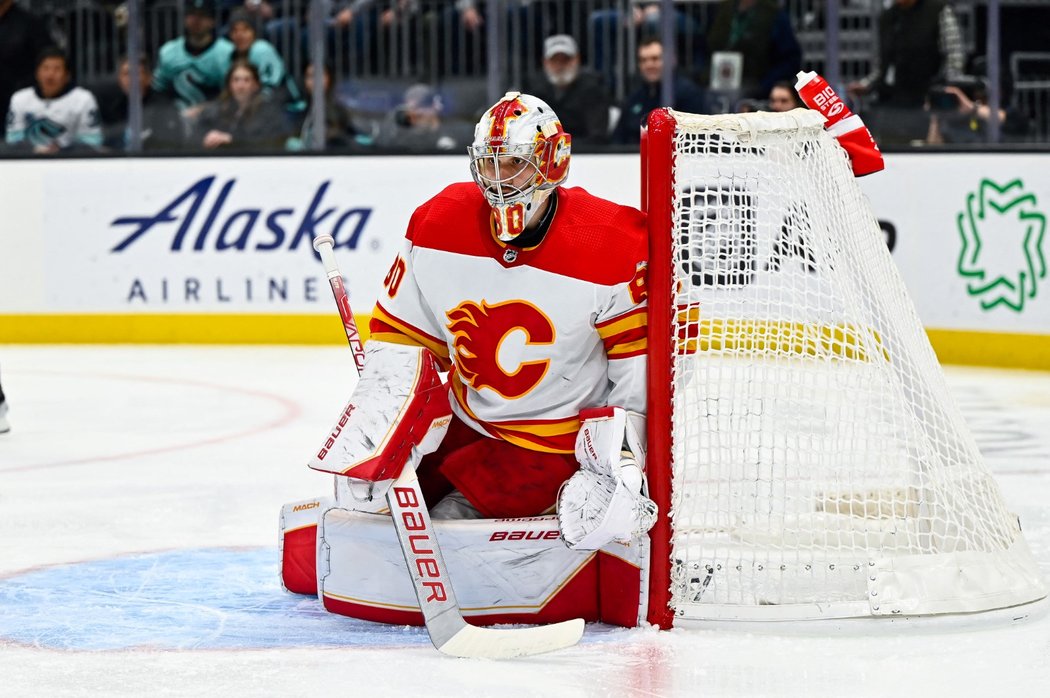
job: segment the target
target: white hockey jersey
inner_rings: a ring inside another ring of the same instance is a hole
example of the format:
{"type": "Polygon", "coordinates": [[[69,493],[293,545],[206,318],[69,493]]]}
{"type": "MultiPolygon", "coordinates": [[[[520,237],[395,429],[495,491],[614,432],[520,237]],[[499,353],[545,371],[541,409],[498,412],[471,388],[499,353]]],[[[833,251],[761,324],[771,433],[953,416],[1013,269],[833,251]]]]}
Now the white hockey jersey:
{"type": "Polygon", "coordinates": [[[44,99],[32,86],[15,92],[11,99],[7,120],[6,140],[9,145],[28,142],[35,147],[56,144],[63,150],[77,144],[95,147],[102,145],[101,123],[97,103],[92,93],[84,88],[73,87],[52,99],[44,99]]]}
{"type": "Polygon", "coordinates": [[[647,243],[644,213],[597,198],[578,188],[556,189],[557,209],[544,241],[533,249],[517,249],[499,242],[491,228],[491,210],[475,183],[453,184],[414,212],[402,251],[387,276],[370,325],[372,340],[425,346],[450,365],[452,411],[476,430],[533,450],[572,454],[581,409],[615,404],[644,414],[646,407],[646,335],[645,270],[647,243]]]}

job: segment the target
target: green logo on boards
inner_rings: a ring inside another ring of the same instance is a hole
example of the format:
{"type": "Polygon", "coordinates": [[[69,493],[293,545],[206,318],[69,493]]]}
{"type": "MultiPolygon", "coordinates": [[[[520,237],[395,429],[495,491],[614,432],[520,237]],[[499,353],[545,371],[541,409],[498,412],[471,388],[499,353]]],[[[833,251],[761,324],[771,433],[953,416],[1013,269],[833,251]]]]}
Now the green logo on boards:
{"type": "Polygon", "coordinates": [[[958,213],[957,224],[963,242],[956,270],[966,279],[968,295],[978,299],[983,310],[990,310],[1000,304],[1017,312],[1023,311],[1025,303],[1036,297],[1038,285],[1047,277],[1045,246],[1046,216],[1038,210],[1035,195],[1026,191],[1022,180],[1016,179],[1002,186],[988,179],[983,179],[977,192],[972,192],[967,196],[966,211],[958,213]]]}

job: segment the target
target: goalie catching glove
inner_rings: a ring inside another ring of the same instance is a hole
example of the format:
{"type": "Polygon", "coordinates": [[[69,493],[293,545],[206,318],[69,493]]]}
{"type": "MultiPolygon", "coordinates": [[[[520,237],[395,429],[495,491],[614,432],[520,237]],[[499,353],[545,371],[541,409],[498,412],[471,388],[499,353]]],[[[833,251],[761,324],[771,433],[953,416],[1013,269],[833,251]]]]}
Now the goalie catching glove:
{"type": "Polygon", "coordinates": [[[634,536],[646,533],[655,523],[657,511],[655,503],[644,495],[644,478],[642,469],[645,462],[644,417],[617,407],[589,409],[580,413],[581,427],[576,439],[575,454],[581,468],[560,489],[558,500],[558,516],[561,535],[569,548],[576,550],[596,550],[614,540],[628,541],[634,536]]]}

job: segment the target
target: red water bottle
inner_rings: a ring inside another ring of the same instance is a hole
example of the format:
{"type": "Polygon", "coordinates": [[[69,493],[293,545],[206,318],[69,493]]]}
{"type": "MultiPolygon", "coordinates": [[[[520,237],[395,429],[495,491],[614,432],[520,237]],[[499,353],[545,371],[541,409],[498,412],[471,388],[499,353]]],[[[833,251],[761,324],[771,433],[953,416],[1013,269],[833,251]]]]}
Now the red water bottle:
{"type": "Polygon", "coordinates": [[[801,72],[797,74],[796,90],[805,105],[819,112],[826,118],[825,129],[830,135],[835,137],[850,157],[852,168],[855,176],[861,176],[882,170],[885,165],[877,144],[860,117],[853,113],[824,78],[814,72],[801,72]]]}
{"type": "Polygon", "coordinates": [[[825,129],[829,129],[837,123],[853,115],[852,112],[823,77],[813,71],[805,72],[800,71],[797,75],[797,80],[795,88],[803,102],[809,107],[820,112],[826,119],[825,129]]]}

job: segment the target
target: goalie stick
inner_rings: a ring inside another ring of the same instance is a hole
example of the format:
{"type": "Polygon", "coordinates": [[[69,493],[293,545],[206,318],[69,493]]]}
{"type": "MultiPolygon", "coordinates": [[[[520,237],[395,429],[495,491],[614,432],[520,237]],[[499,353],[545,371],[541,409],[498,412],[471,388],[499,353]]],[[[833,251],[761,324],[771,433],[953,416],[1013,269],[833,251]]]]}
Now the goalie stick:
{"type": "MultiPolygon", "coordinates": [[[[414,468],[407,461],[400,474],[388,491],[387,499],[398,539],[402,549],[428,633],[434,646],[443,653],[460,657],[506,658],[539,654],[571,646],[581,640],[585,621],[577,619],[544,626],[507,629],[483,628],[467,624],[456,599],[414,468]]],[[[319,254],[330,283],[358,371],[364,368],[364,351],[334,253],[334,238],[329,235],[318,235],[312,244],[319,254]]]]}

